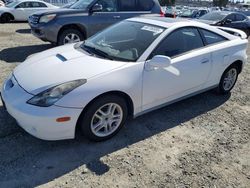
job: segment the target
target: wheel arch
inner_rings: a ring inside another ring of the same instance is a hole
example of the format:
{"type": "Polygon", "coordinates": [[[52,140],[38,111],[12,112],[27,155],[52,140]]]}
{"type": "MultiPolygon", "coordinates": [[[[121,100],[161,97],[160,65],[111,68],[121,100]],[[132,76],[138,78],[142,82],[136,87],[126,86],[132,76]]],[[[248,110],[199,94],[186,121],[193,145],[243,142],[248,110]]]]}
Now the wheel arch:
{"type": "Polygon", "coordinates": [[[236,60],[228,66],[225,70],[226,70],[230,67],[235,65],[237,67],[239,74],[242,72],[243,66],[243,61],[241,60],[236,60]]]}
{"type": "Polygon", "coordinates": [[[11,20],[15,20],[15,18],[13,14],[9,12],[5,12],[1,14],[1,16],[7,14],[5,15],[10,15],[11,19],[11,20]]]}
{"type": "Polygon", "coordinates": [[[81,113],[79,117],[78,118],[76,125],[75,132],[75,136],[80,128],[80,122],[83,115],[94,102],[98,99],[108,95],[115,95],[124,98],[126,102],[128,109],[128,118],[132,118],[134,114],[134,104],[132,98],[126,93],[122,91],[115,90],[113,91],[109,91],[101,94],[92,99],[84,108],[81,113]]]}
{"type": "Polygon", "coordinates": [[[75,29],[81,32],[82,34],[83,32],[83,36],[85,40],[87,37],[86,29],[84,28],[85,27],[79,24],[68,24],[63,26],[62,26],[59,31],[57,35],[57,41],[58,41],[61,34],[61,33],[67,29],[75,29]]]}

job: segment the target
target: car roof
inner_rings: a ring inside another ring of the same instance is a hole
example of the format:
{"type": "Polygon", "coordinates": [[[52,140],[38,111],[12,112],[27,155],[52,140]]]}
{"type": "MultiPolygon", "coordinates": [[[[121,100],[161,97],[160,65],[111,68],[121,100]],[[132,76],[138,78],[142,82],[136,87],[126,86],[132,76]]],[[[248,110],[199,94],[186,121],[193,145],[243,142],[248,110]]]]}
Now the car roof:
{"type": "Polygon", "coordinates": [[[27,2],[25,1],[33,2],[31,1],[38,2],[48,3],[40,0],[16,0],[16,2],[27,2]]]}
{"type": "Polygon", "coordinates": [[[172,18],[162,17],[156,16],[158,17],[144,16],[140,16],[142,17],[137,17],[128,19],[128,20],[140,22],[156,25],[167,28],[169,28],[175,25],[180,25],[185,24],[197,26],[199,25],[206,26],[208,25],[206,24],[195,21],[185,19],[181,18],[172,18]]]}
{"type": "Polygon", "coordinates": [[[197,27],[205,29],[223,36],[229,39],[230,40],[238,38],[238,37],[228,33],[214,26],[211,26],[207,24],[201,22],[190,20],[185,19],[181,18],[173,18],[159,17],[161,16],[156,17],[144,16],[139,16],[141,17],[136,17],[128,19],[126,20],[137,22],[149,24],[172,30],[170,28],[174,29],[184,27],[197,27]]]}

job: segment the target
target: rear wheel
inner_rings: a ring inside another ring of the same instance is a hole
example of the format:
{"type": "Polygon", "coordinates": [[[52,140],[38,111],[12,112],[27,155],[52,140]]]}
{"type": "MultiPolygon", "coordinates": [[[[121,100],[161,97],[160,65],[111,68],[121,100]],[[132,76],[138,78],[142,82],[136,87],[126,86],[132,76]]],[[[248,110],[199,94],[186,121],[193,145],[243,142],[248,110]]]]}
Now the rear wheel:
{"type": "Polygon", "coordinates": [[[127,118],[128,112],[126,101],[122,98],[118,96],[114,95],[107,95],[96,100],[91,104],[81,117],[80,124],[82,132],[88,139],[95,141],[101,141],[106,140],[112,137],[116,134],[117,134],[124,124],[127,118]]]}
{"type": "Polygon", "coordinates": [[[79,42],[83,40],[84,38],[83,34],[78,30],[76,29],[67,29],[63,31],[60,35],[58,39],[58,45],[62,45],[67,44],[79,42]]]}
{"type": "Polygon", "coordinates": [[[4,23],[9,23],[11,20],[11,15],[7,13],[5,13],[1,15],[1,22],[4,23]]]}
{"type": "Polygon", "coordinates": [[[218,89],[217,89],[220,94],[226,94],[230,92],[233,88],[237,80],[239,72],[238,67],[235,65],[234,65],[230,66],[230,67],[226,69],[221,78],[220,83],[218,87],[218,89]]]}

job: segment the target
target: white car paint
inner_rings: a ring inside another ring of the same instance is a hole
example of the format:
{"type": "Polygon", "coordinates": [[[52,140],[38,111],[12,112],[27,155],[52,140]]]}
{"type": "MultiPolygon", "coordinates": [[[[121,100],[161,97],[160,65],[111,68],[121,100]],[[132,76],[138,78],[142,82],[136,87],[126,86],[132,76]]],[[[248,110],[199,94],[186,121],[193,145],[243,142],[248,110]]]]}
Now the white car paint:
{"type": "Polygon", "coordinates": [[[244,65],[247,60],[246,50],[248,42],[244,33],[235,29],[234,31],[240,34],[242,38],[227,33],[217,28],[205,24],[192,21],[175,22],[167,23],[164,21],[151,20],[150,18],[133,18],[128,20],[135,22],[148,23],[167,28],[147,49],[136,62],[125,62],[113,61],[90,56],[86,53],[81,52],[75,49],[73,44],[62,46],[33,55],[17,67],[5,82],[2,89],[2,97],[5,102],[8,111],[27,132],[39,138],[49,140],[70,139],[75,137],[75,129],[77,121],[83,109],[94,99],[98,96],[107,92],[114,91],[119,91],[128,95],[132,99],[134,110],[134,117],[173,102],[193,95],[218,86],[221,77],[223,73],[229,65],[236,61],[242,61],[244,65]],[[147,66],[149,62],[147,58],[156,47],[162,39],[175,30],[187,26],[194,26],[212,31],[221,35],[228,39],[227,41],[202,48],[189,52],[172,59],[169,67],[148,70],[147,66]],[[87,79],[87,83],[75,89],[66,95],[50,107],[40,107],[27,104],[27,101],[35,95],[53,86],[77,79],[87,79]],[[70,116],[71,120],[64,123],[59,123],[55,121],[57,117],[70,116]],[[8,89],[8,84],[11,78],[14,85],[12,89],[8,89]],[[63,62],[61,56],[68,60],[63,62]]]}
{"type": "Polygon", "coordinates": [[[14,21],[27,21],[29,16],[35,13],[35,12],[47,10],[51,10],[59,8],[59,7],[53,5],[43,1],[37,0],[17,0],[13,2],[16,2],[15,6],[11,7],[7,7],[8,5],[0,7],[0,18],[4,13],[8,13],[10,14],[14,17],[14,21]],[[18,8],[19,5],[26,2],[36,2],[45,4],[48,7],[42,7],[24,8],[18,8]]]}

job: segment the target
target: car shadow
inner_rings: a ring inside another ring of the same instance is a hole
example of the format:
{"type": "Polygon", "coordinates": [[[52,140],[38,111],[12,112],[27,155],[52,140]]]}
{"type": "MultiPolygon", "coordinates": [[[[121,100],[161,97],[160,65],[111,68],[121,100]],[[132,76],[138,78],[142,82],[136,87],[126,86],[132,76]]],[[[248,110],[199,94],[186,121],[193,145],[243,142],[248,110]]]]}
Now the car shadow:
{"type": "Polygon", "coordinates": [[[26,46],[22,46],[11,48],[7,48],[0,51],[0,60],[4,61],[8,63],[11,63],[22,62],[30,55],[46,50],[53,47],[53,45],[51,44],[44,44],[42,45],[38,45],[26,46]]]}
{"type": "Polygon", "coordinates": [[[31,34],[31,29],[20,29],[16,30],[16,33],[25,34],[31,34]]]}
{"type": "MultiPolygon", "coordinates": [[[[97,175],[102,175],[109,171],[110,167],[101,161],[102,157],[117,151],[121,149],[126,148],[138,142],[149,138],[155,135],[174,127],[179,126],[183,123],[208,112],[224,104],[230,97],[230,95],[218,95],[210,91],[199,95],[171,105],[149,113],[127,122],[124,128],[114,137],[108,141],[96,143],[88,141],[82,137],[74,140],[56,141],[42,141],[31,136],[18,127],[16,123],[13,123],[13,119],[5,113],[3,107],[0,107],[0,114],[5,114],[0,116],[0,121],[7,130],[10,126],[13,131],[12,134],[10,132],[0,128],[1,133],[0,136],[0,187],[13,187],[17,186],[28,187],[33,187],[47,183],[72,171],[78,168],[86,168],[91,172],[97,175]],[[4,136],[5,131],[8,135],[4,136]]],[[[84,177],[85,170],[81,173],[84,177]]]]}

